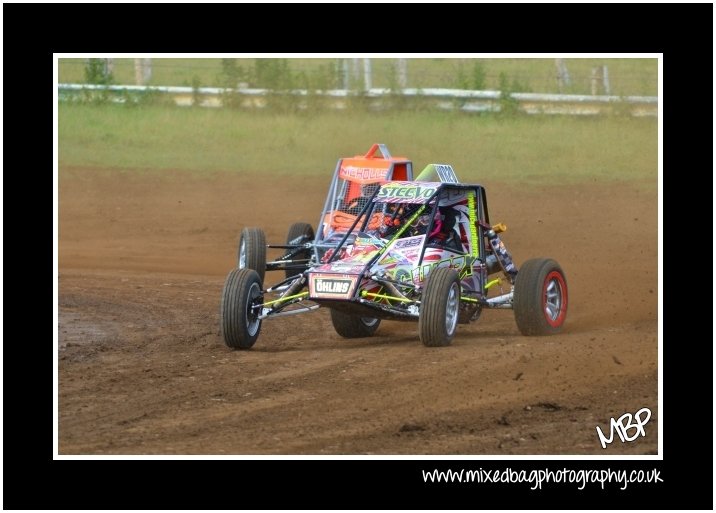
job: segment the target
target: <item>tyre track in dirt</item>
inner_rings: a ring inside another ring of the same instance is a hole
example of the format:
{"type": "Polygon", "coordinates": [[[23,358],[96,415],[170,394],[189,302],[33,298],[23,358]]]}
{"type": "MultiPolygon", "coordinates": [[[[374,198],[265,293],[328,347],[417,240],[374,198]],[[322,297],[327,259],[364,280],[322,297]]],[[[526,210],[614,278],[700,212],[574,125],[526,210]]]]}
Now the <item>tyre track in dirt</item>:
{"type": "Polygon", "coordinates": [[[610,184],[578,185],[520,190],[498,184],[487,184],[492,220],[509,224],[505,239],[518,263],[536,256],[551,256],[563,265],[570,288],[570,308],[565,333],[550,338],[523,337],[518,332],[511,312],[485,312],[478,323],[460,327],[450,348],[423,348],[412,323],[384,322],[374,338],[343,340],[333,330],[327,310],[269,321],[251,352],[226,349],[219,335],[218,308],[223,278],[234,264],[238,234],[243,226],[263,226],[270,241],[283,242],[289,225],[296,221],[316,222],[328,179],[280,180],[287,192],[300,185],[302,198],[289,197],[281,209],[267,210],[277,192],[267,192],[254,177],[223,174],[200,177],[178,172],[145,173],[69,168],[60,172],[59,317],[59,454],[651,454],[657,448],[657,265],[656,193],[648,188],[610,184]],[[646,437],[632,444],[615,443],[602,451],[594,427],[607,425],[610,417],[647,406],[653,411],[646,437]]]}

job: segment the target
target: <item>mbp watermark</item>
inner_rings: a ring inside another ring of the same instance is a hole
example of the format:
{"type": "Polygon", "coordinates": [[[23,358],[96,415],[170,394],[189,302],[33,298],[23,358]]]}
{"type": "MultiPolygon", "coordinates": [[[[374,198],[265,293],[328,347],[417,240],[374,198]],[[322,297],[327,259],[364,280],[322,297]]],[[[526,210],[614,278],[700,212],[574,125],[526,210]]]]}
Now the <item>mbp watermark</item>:
{"type": "Polygon", "coordinates": [[[631,442],[640,436],[646,436],[644,425],[651,419],[651,411],[645,407],[637,411],[636,414],[626,413],[621,416],[616,420],[613,418],[610,419],[610,434],[609,438],[606,437],[599,426],[595,427],[603,449],[606,449],[607,444],[611,444],[614,439],[614,433],[616,432],[622,442],[631,442]],[[635,430],[632,435],[628,434],[631,429],[635,430]]]}

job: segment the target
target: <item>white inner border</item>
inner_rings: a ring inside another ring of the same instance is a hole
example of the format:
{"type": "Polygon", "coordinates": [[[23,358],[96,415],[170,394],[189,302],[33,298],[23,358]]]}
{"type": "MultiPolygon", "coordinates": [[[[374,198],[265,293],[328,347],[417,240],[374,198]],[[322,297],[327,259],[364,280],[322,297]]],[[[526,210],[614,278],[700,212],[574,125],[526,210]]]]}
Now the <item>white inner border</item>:
{"type": "Polygon", "coordinates": [[[241,54],[210,54],[206,53],[188,54],[128,54],[122,53],[100,54],[54,53],[53,58],[53,161],[53,236],[54,240],[53,253],[53,320],[54,324],[53,347],[54,364],[53,377],[53,460],[285,460],[505,460],[575,460],[579,461],[602,460],[663,460],[663,328],[663,135],[663,54],[617,54],[613,53],[599,54],[501,54],[401,54],[397,53],[375,54],[348,53],[302,54],[257,53],[241,54]],[[658,58],[658,294],[658,455],[652,455],[63,455],[59,455],[58,405],[59,399],[58,376],[59,328],[58,290],[59,282],[58,259],[58,209],[59,205],[58,184],[59,167],[58,152],[58,98],[59,58],[83,58],[87,57],[100,58],[307,58],[541,58],[658,58]]]}

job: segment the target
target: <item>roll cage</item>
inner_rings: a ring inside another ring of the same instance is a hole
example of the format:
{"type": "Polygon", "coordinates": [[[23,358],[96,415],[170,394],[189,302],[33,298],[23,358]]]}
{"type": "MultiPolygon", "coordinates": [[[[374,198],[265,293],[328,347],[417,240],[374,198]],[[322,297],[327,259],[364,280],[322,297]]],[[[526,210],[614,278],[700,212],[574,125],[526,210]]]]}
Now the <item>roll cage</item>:
{"type": "MultiPolygon", "coordinates": [[[[384,248],[388,247],[397,239],[417,235],[411,231],[419,217],[427,216],[429,222],[424,226],[425,240],[421,248],[417,266],[422,266],[426,248],[438,246],[449,251],[470,256],[475,260],[484,260],[486,255],[485,235],[484,231],[491,229],[485,189],[480,185],[473,185],[433,182],[416,182],[391,181],[382,185],[365,204],[352,223],[345,231],[339,241],[327,245],[335,250],[321,263],[331,263],[338,259],[345,244],[354,241],[356,233],[367,233],[384,240],[384,248]],[[455,209],[456,205],[461,207],[461,215],[454,218],[454,225],[446,227],[448,231],[455,231],[454,239],[459,245],[450,246],[438,240],[434,241],[428,236],[434,232],[442,210],[455,209]],[[390,231],[379,232],[384,226],[390,231]],[[395,219],[399,219],[399,223],[395,225],[395,219]]],[[[367,264],[368,268],[383,255],[381,250],[367,264]]]]}

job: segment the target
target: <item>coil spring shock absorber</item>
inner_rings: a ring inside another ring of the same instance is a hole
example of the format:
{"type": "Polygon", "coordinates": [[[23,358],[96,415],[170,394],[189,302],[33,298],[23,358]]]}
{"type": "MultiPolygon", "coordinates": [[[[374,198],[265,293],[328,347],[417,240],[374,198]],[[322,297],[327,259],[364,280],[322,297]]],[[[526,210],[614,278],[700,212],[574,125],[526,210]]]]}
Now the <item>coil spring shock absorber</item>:
{"type": "Polygon", "coordinates": [[[517,273],[517,269],[509,252],[494,229],[490,228],[485,234],[493,250],[493,254],[503,271],[509,278],[513,284],[517,273]]]}

